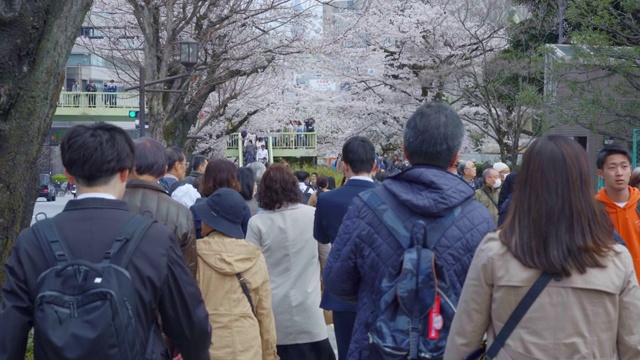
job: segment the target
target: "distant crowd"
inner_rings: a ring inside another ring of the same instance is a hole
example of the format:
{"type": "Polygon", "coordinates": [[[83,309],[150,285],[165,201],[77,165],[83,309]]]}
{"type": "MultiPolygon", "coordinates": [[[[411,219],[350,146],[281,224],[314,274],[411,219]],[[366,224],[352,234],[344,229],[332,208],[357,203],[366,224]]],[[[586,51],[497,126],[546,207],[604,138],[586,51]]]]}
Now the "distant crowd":
{"type": "Polygon", "coordinates": [[[592,191],[587,154],[579,143],[563,135],[538,137],[525,152],[518,174],[501,161],[487,166],[478,180],[475,163],[459,159],[465,129],[457,113],[445,103],[426,103],[406,120],[402,153],[377,155],[372,141],[359,135],[348,139],[332,166],[345,177],[342,186],[329,176],[293,170],[288,164],[252,161],[242,168],[224,158],[188,157],[180,147],[167,147],[150,137],[133,140],[121,128],[103,123],[75,126],[67,132],[61,144],[62,161],[69,181],[77,185],[77,194],[56,217],[40,221],[20,233],[7,263],[0,312],[0,359],[24,359],[29,333],[33,329],[35,359],[337,359],[328,338],[327,323],[334,326],[338,359],[362,360],[393,359],[640,359],[640,287],[640,190],[628,185],[632,174],[630,153],[619,145],[608,145],[598,153],[597,169],[606,186],[596,194],[592,191]]]}

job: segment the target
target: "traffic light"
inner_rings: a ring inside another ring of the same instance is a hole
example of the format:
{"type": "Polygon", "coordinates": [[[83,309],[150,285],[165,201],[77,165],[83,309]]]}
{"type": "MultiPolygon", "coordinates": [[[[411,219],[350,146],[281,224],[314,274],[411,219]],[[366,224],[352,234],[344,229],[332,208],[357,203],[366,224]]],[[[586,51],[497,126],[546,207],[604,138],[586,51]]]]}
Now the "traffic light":
{"type": "Polygon", "coordinates": [[[129,118],[138,118],[138,115],[139,111],[137,110],[129,110],[129,118]]]}

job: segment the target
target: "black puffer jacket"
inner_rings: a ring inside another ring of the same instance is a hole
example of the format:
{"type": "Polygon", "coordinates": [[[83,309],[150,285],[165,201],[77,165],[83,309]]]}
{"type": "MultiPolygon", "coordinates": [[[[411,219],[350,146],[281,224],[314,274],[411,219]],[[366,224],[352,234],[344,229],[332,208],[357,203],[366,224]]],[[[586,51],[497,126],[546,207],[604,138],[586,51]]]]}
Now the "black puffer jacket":
{"type": "Polygon", "coordinates": [[[196,238],[193,218],[190,210],[169,196],[165,189],[160,184],[144,180],[130,180],[127,184],[125,194],[123,199],[129,206],[131,211],[154,219],[168,227],[172,232],[178,241],[185,261],[191,273],[195,276],[197,268],[197,263],[196,238]]]}

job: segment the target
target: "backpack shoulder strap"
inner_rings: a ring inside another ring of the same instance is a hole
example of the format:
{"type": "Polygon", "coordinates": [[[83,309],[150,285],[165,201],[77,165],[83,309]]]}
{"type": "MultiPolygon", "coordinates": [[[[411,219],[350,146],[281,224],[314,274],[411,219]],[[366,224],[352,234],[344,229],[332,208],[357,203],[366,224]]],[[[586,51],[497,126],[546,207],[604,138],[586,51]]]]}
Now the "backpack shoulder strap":
{"type": "MultiPolygon", "coordinates": [[[[70,260],[69,252],[65,242],[59,234],[54,225],[52,219],[45,219],[35,223],[32,227],[37,239],[39,240],[43,249],[51,249],[53,256],[53,260],[57,265],[61,265],[70,260]]],[[[45,250],[47,254],[49,253],[45,250]]]]}
{"type": "MultiPolygon", "coordinates": [[[[358,195],[374,212],[380,220],[391,232],[404,248],[408,248],[411,243],[411,235],[404,226],[403,222],[398,217],[396,212],[400,212],[410,215],[401,208],[391,209],[381,197],[381,191],[377,189],[363,192],[358,195]]],[[[432,250],[439,240],[452,223],[455,218],[461,213],[462,207],[470,201],[469,199],[454,208],[442,217],[434,218],[427,226],[427,247],[432,250]]]]}
{"type": "Polygon", "coordinates": [[[124,225],[120,234],[116,238],[111,248],[105,254],[103,258],[103,263],[112,263],[120,266],[126,268],[133,253],[141,239],[155,220],[149,218],[141,215],[135,215],[124,225]],[[124,248],[123,252],[117,253],[123,248],[124,248]]]}
{"type": "Polygon", "coordinates": [[[406,250],[410,245],[410,234],[396,214],[383,200],[378,193],[378,191],[372,190],[359,193],[358,195],[364,202],[367,206],[371,208],[382,223],[393,235],[396,239],[406,250]]]}

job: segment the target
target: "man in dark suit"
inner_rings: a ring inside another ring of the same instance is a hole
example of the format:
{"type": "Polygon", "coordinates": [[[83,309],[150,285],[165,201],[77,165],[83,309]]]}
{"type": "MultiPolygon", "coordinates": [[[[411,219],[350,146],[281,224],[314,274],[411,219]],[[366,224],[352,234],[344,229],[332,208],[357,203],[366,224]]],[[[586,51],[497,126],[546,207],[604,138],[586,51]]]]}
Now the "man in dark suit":
{"type": "MultiPolygon", "coordinates": [[[[69,129],[61,143],[61,154],[65,172],[70,182],[77,184],[78,199],[69,201],[62,212],[50,220],[66,246],[69,258],[100,263],[124,227],[135,215],[121,199],[125,191],[128,175],[134,165],[134,145],[128,134],[119,127],[102,122],[88,126],[79,125],[69,129]]],[[[157,359],[166,359],[171,355],[165,347],[158,322],[158,315],[162,322],[162,328],[179,351],[183,359],[207,359],[211,335],[207,311],[200,292],[182,257],[178,243],[169,229],[155,221],[140,239],[126,268],[131,277],[136,297],[134,307],[130,310],[136,324],[137,340],[142,349],[148,349],[148,355],[157,359]]],[[[39,240],[34,229],[37,224],[20,232],[6,266],[6,280],[1,290],[2,300],[0,312],[0,359],[24,359],[29,330],[33,327],[39,275],[56,265],[56,255],[39,240]]],[[[46,354],[52,343],[47,341],[35,344],[35,353],[46,354]]],[[[79,349],[84,344],[76,344],[79,349]]]]}
{"type": "MultiPolygon", "coordinates": [[[[376,165],[374,145],[366,138],[357,136],[347,140],[342,149],[342,157],[344,171],[347,181],[343,186],[335,190],[322,193],[317,202],[314,223],[314,237],[322,244],[333,243],[352,199],[362,192],[374,188],[374,183],[371,177],[371,173],[376,165]]],[[[325,290],[322,297],[321,307],[326,310],[332,310],[337,344],[339,359],[346,359],[356,315],[356,304],[340,301],[325,290]]]]}

